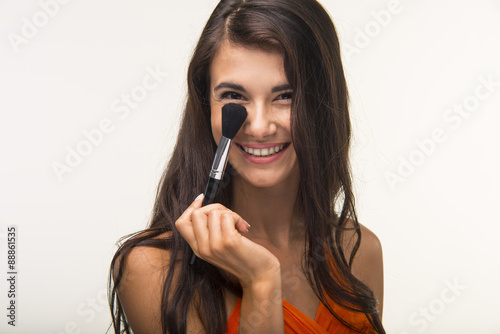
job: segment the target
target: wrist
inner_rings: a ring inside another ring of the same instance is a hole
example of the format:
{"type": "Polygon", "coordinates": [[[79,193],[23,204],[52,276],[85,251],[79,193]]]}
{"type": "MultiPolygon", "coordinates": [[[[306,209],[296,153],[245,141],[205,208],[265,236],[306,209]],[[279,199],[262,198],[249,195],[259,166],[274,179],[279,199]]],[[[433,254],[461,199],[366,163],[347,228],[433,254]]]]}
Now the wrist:
{"type": "Polygon", "coordinates": [[[240,279],[240,283],[242,287],[243,292],[253,293],[268,292],[271,290],[278,288],[281,290],[281,270],[279,262],[278,262],[272,266],[264,271],[252,276],[247,279],[240,279]]]}
{"type": "Polygon", "coordinates": [[[257,333],[261,334],[274,333],[283,333],[284,329],[281,282],[281,275],[274,275],[262,280],[252,282],[247,286],[243,286],[243,291],[241,311],[240,316],[239,333],[257,333]]]}

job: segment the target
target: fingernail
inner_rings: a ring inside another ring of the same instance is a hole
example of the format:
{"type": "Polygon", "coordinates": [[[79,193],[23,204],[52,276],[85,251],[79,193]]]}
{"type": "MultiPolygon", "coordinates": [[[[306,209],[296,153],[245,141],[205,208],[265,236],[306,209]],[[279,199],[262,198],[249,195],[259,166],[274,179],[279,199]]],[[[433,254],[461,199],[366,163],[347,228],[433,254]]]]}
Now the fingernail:
{"type": "Polygon", "coordinates": [[[198,195],[194,201],[196,202],[197,201],[201,200],[202,196],[203,198],[203,193],[202,193],[198,195]]]}

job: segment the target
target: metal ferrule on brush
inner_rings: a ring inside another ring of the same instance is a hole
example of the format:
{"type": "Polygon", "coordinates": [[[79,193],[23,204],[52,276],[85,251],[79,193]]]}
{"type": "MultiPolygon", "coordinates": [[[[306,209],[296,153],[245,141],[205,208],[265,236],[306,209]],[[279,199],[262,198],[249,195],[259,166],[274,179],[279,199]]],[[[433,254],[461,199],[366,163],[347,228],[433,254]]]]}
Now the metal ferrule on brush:
{"type": "Polygon", "coordinates": [[[227,163],[229,151],[232,140],[226,137],[222,136],[222,137],[218,146],[216,152],[210,173],[210,177],[218,180],[222,180],[227,163]]]}

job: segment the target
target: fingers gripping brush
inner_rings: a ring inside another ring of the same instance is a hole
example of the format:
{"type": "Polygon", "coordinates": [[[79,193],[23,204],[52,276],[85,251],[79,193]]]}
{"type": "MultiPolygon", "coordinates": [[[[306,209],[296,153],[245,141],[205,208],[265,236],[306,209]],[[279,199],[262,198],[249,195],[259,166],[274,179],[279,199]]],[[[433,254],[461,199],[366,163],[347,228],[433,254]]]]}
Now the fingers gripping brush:
{"type": "MultiPolygon", "coordinates": [[[[246,107],[238,104],[231,103],[223,106],[222,109],[222,137],[217,148],[210,173],[208,182],[204,193],[203,206],[213,203],[217,195],[220,183],[223,177],[227,163],[229,151],[232,141],[246,119],[247,115],[246,107]]],[[[190,260],[190,265],[194,264],[196,257],[197,256],[193,253],[190,260]]]]}

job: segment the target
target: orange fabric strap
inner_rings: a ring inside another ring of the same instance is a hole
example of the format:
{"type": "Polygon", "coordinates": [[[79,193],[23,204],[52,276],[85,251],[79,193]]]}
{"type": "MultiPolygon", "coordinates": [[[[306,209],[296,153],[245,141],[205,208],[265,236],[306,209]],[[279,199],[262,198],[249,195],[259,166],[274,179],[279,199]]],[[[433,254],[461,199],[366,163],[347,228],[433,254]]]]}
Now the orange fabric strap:
{"type": "MultiPolygon", "coordinates": [[[[305,315],[284,299],[282,299],[283,309],[285,333],[290,334],[347,334],[358,333],[347,327],[334,317],[324,305],[320,303],[315,319],[313,320],[305,315]]],[[[375,333],[366,316],[362,313],[349,311],[335,304],[329,298],[329,302],[334,309],[335,313],[348,323],[361,330],[362,332],[370,334],[375,333]]],[[[235,306],[227,322],[227,326],[226,333],[231,334],[238,334],[241,305],[242,299],[238,298],[235,306]]]]}

